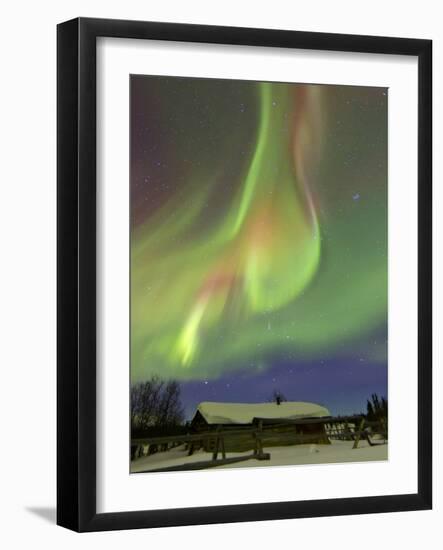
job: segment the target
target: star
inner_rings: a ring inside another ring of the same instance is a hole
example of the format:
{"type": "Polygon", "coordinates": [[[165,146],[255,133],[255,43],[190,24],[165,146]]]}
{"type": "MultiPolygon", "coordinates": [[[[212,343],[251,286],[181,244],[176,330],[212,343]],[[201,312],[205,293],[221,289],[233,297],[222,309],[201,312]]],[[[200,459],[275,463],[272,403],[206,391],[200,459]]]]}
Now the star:
{"type": "Polygon", "coordinates": [[[183,404],[194,413],[197,402],[214,397],[241,402],[267,401],[271,388],[281,385],[287,398],[317,401],[327,397],[341,414],[367,394],[385,385],[386,327],[386,225],[384,205],[386,200],[386,89],[322,87],[311,95],[311,86],[174,79],[144,77],[133,91],[132,119],[133,137],[131,206],[137,217],[131,237],[131,372],[135,380],[149,380],[152,375],[178,381],[183,388],[183,404]],[[336,398],[338,390],[344,391],[346,399],[336,398]],[[212,386],[209,394],[201,385],[212,386]],[[372,361],[381,367],[372,370],[372,361]]]}

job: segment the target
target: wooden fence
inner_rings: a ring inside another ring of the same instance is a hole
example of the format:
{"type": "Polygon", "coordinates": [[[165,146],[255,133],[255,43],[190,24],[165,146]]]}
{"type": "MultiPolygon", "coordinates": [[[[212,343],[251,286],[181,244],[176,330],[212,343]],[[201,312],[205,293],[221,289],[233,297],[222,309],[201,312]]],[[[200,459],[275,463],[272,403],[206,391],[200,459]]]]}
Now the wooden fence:
{"type": "Polygon", "coordinates": [[[194,451],[202,447],[212,449],[212,459],[177,466],[154,469],[148,471],[168,471],[191,470],[202,469],[254,459],[261,460],[270,460],[270,454],[263,451],[262,439],[257,430],[248,430],[254,439],[255,443],[252,453],[244,456],[226,457],[226,438],[245,435],[246,430],[232,430],[226,431],[216,430],[216,431],[194,434],[149,438],[136,439],[132,441],[132,446],[147,445],[154,445],[161,448],[166,446],[170,448],[183,444],[187,445],[188,455],[192,455],[194,451]]]}
{"type": "Polygon", "coordinates": [[[270,452],[264,452],[264,447],[278,445],[282,442],[282,434],[277,432],[275,428],[293,428],[293,432],[285,431],[284,437],[285,445],[293,445],[313,442],[313,434],[297,433],[294,427],[308,424],[321,424],[329,439],[334,439],[353,442],[352,448],[357,448],[361,439],[365,439],[369,445],[381,444],[373,441],[373,437],[378,433],[385,443],[387,438],[386,423],[367,422],[362,416],[345,417],[313,418],[279,421],[266,426],[260,421],[255,425],[242,428],[230,429],[221,429],[220,426],[213,430],[200,433],[192,433],[132,439],[131,444],[132,448],[149,447],[165,451],[184,444],[189,456],[201,447],[212,452],[212,459],[163,468],[152,469],[148,471],[171,471],[204,469],[253,459],[260,460],[270,460],[270,452]],[[240,437],[243,442],[246,436],[251,442],[249,448],[253,452],[246,455],[231,457],[227,457],[226,442],[240,437]]]}

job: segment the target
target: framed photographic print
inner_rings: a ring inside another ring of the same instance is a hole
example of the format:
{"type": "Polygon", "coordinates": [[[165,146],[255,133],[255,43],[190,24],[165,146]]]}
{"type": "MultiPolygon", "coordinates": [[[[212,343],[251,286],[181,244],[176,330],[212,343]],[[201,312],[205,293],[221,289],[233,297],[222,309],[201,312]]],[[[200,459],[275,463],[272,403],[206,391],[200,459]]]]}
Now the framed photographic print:
{"type": "Polygon", "coordinates": [[[427,40],[77,18],[58,27],[58,524],[79,531],[89,531],[429,509],[432,503],[431,284],[431,166],[432,46],[427,40]]]}

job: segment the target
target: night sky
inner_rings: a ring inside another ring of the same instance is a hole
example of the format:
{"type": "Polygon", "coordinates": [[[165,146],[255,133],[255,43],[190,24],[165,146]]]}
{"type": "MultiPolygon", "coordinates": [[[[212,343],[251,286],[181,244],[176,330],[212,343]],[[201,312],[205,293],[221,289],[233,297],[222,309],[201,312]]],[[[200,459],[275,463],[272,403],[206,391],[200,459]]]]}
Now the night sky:
{"type": "Polygon", "coordinates": [[[200,401],[255,402],[267,401],[276,388],[289,400],[311,401],[327,406],[333,415],[361,412],[372,392],[387,396],[387,89],[380,88],[273,83],[132,75],[131,80],[131,383],[157,376],[181,380],[183,402],[189,419],[200,401]]]}

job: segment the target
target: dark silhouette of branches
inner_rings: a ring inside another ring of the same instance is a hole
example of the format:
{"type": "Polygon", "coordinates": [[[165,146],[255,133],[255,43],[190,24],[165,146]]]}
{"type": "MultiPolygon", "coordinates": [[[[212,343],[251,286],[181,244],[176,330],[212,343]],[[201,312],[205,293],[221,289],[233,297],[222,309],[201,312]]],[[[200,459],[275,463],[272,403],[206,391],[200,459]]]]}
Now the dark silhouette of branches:
{"type": "Polygon", "coordinates": [[[176,380],[163,381],[155,375],[149,380],[135,384],[131,388],[130,400],[131,412],[131,425],[132,429],[143,430],[154,427],[167,427],[179,425],[184,421],[184,411],[181,402],[181,390],[180,385],[176,380]]]}
{"type": "Polygon", "coordinates": [[[371,395],[371,399],[367,401],[367,410],[366,417],[368,421],[375,421],[386,420],[388,416],[388,403],[386,397],[380,397],[375,393],[371,395]]]}
{"type": "Polygon", "coordinates": [[[367,401],[367,409],[366,418],[368,421],[377,422],[381,426],[386,438],[388,437],[388,403],[385,397],[378,398],[380,397],[375,393],[371,395],[371,399],[367,401]]]}

